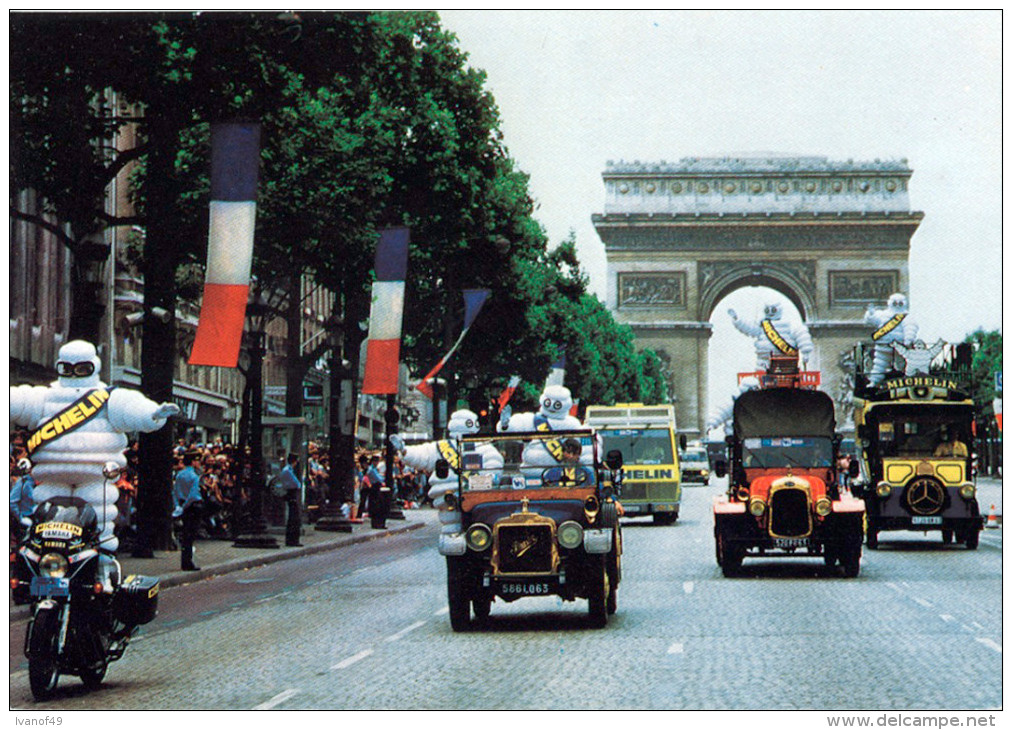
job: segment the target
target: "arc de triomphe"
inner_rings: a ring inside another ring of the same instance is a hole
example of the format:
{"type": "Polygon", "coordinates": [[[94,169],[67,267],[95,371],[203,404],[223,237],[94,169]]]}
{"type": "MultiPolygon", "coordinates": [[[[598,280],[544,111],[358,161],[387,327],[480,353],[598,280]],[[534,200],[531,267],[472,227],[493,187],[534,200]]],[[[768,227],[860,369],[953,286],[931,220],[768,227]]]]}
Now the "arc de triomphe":
{"type": "MultiPolygon", "coordinates": [[[[710,319],[721,298],[744,286],[766,286],[784,294],[797,307],[808,326],[816,348],[810,368],[822,370],[822,388],[839,402],[848,387],[844,360],[855,342],[871,335],[862,319],[868,303],[881,307],[892,292],[909,293],[908,259],[911,239],[924,214],[909,210],[908,184],[912,173],[906,161],[838,162],[822,157],[772,157],[687,158],[675,163],[608,163],[603,174],[606,195],[604,214],[593,214],[593,223],[605,246],[607,261],[607,305],[618,321],[631,325],[639,348],[653,348],[667,363],[670,373],[669,392],[676,405],[679,429],[691,437],[705,435],[710,319]]],[[[845,421],[848,415],[838,406],[837,422],[845,421]]]]}

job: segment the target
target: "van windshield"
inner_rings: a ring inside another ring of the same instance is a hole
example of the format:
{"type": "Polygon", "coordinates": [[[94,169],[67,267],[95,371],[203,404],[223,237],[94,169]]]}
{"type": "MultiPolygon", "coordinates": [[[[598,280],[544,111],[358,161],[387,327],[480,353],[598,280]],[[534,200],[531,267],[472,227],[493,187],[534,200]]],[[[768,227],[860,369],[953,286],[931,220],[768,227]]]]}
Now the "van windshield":
{"type": "Polygon", "coordinates": [[[631,429],[608,429],[600,432],[603,440],[603,454],[616,449],[622,452],[625,465],[647,465],[674,464],[671,432],[666,429],[629,428],[631,429]]]}

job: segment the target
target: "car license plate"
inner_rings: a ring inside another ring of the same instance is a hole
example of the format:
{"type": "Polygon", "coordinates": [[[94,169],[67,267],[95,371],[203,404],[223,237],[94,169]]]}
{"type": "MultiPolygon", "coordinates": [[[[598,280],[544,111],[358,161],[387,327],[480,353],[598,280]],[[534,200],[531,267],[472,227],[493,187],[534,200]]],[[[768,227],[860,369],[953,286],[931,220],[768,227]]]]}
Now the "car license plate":
{"type": "Polygon", "coordinates": [[[39,597],[48,596],[65,596],[69,595],[69,579],[65,578],[60,578],[40,576],[36,576],[32,578],[30,589],[30,595],[39,597]]]}
{"type": "Polygon", "coordinates": [[[808,547],[810,544],[809,538],[774,538],[774,546],[778,548],[789,548],[808,547]]]}
{"type": "Polygon", "coordinates": [[[550,584],[546,582],[534,581],[528,582],[502,583],[499,586],[499,593],[504,596],[525,596],[548,595],[552,593],[552,588],[550,584]]]}
{"type": "Polygon", "coordinates": [[[942,516],[912,516],[912,525],[942,525],[942,516]]]}

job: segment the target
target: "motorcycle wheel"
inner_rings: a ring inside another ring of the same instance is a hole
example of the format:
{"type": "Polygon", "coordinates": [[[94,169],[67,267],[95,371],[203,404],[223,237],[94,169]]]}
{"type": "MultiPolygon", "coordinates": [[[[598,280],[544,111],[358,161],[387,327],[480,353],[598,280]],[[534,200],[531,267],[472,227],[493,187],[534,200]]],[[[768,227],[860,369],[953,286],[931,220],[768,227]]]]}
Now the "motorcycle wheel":
{"type": "Polygon", "coordinates": [[[29,678],[31,691],[36,701],[42,701],[51,697],[58,683],[59,671],[57,644],[59,633],[59,610],[54,608],[38,611],[32,621],[28,640],[29,678]]]}
{"type": "Polygon", "coordinates": [[[90,690],[97,689],[101,684],[106,674],[108,666],[108,661],[103,658],[100,667],[96,667],[87,669],[82,669],[80,673],[80,677],[86,688],[90,690]]]}

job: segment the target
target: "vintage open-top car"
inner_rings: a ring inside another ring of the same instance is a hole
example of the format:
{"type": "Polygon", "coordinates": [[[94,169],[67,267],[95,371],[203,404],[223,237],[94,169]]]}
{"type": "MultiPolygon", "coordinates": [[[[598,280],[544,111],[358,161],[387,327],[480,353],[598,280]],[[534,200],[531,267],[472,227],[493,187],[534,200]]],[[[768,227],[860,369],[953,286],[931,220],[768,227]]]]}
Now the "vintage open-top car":
{"type": "MultiPolygon", "coordinates": [[[[728,438],[731,463],[728,493],[714,500],[714,528],[717,561],[726,577],[737,574],[745,557],[821,556],[828,566],[841,565],[845,576],[854,577],[859,574],[863,529],[864,503],[839,490],[836,467],[840,439],[835,433],[834,403],[826,393],[805,387],[763,387],[740,394],[733,407],[733,434],[728,438]]],[[[720,477],[728,473],[728,463],[722,459],[715,463],[715,473],[720,477]]]]}
{"type": "MultiPolygon", "coordinates": [[[[591,625],[602,628],[617,607],[617,590],[621,577],[622,540],[615,498],[621,482],[621,452],[610,453],[607,466],[600,461],[597,440],[592,430],[557,432],[521,432],[488,436],[464,436],[457,443],[461,459],[458,490],[447,495],[448,503],[461,512],[461,533],[440,535],[439,550],[447,559],[447,584],[450,621],[455,632],[471,627],[471,609],[479,622],[488,618],[494,599],[510,602],[522,597],[556,595],[567,601],[587,598],[591,625]],[[555,466],[533,465],[529,454],[545,447],[565,460],[555,466]],[[580,445],[571,462],[561,453],[576,441],[580,445]]],[[[446,473],[446,462],[436,464],[437,475],[446,473]]]]}

